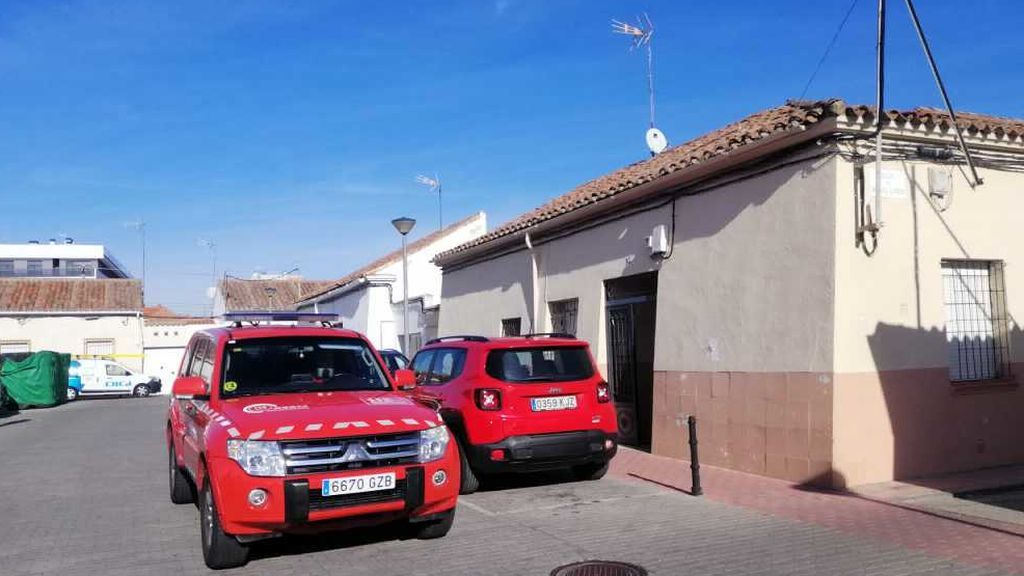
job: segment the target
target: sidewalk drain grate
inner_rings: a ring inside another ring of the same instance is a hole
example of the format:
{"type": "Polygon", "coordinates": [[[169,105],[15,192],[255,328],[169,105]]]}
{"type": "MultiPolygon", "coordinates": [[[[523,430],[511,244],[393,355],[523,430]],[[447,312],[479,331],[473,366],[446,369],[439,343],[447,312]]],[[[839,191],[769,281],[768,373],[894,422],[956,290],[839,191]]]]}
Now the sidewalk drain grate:
{"type": "Polygon", "coordinates": [[[556,568],[551,572],[550,576],[647,576],[647,570],[639,566],[621,562],[612,561],[590,560],[567,565],[556,568]]]}

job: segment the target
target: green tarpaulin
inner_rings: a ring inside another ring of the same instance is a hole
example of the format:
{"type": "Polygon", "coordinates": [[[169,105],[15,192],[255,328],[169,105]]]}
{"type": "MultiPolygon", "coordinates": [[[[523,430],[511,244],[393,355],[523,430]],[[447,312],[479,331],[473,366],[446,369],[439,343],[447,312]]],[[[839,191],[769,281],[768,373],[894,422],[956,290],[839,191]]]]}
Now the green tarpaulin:
{"type": "Polygon", "coordinates": [[[44,351],[35,353],[23,360],[15,361],[8,358],[4,359],[0,365],[0,383],[5,389],[8,396],[21,407],[47,407],[59,404],[66,400],[70,355],[44,351]]]}

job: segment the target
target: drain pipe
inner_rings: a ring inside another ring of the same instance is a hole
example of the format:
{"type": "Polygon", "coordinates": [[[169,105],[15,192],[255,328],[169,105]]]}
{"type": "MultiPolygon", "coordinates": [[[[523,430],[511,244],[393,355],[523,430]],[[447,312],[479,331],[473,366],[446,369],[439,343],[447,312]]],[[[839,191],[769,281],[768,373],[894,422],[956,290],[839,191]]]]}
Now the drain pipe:
{"type": "Polygon", "coordinates": [[[875,196],[874,201],[875,207],[871,225],[873,233],[877,234],[882,225],[881,210],[882,178],[882,121],[884,114],[884,70],[885,60],[884,56],[885,46],[886,0],[878,0],[877,42],[876,53],[876,86],[875,151],[875,196]]]}
{"type": "Polygon", "coordinates": [[[524,241],[531,258],[531,288],[530,333],[535,333],[540,331],[537,326],[538,306],[538,269],[537,256],[529,232],[524,233],[524,241]]]}

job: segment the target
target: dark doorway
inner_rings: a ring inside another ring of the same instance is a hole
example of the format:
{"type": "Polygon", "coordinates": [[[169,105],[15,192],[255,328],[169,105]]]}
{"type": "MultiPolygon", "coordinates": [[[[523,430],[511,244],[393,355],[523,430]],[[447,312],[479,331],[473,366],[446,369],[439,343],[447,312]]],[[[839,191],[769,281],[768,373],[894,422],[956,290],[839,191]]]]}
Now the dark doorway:
{"type": "Polygon", "coordinates": [[[608,365],[609,379],[617,409],[620,437],[622,443],[648,449],[651,441],[652,419],[654,348],[656,309],[657,271],[605,281],[608,343],[608,365]]]}

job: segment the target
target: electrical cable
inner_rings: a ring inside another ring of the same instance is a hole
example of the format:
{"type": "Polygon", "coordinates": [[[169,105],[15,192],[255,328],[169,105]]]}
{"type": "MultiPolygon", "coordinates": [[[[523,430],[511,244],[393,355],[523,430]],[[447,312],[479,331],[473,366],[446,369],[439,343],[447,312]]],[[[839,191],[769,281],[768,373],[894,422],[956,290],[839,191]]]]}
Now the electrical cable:
{"type": "Polygon", "coordinates": [[[840,35],[849,19],[859,0],[853,0],[832,38],[813,71],[798,99],[802,101],[824,63],[827,59],[835,45],[840,35]]]}

